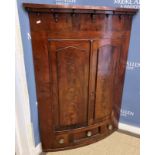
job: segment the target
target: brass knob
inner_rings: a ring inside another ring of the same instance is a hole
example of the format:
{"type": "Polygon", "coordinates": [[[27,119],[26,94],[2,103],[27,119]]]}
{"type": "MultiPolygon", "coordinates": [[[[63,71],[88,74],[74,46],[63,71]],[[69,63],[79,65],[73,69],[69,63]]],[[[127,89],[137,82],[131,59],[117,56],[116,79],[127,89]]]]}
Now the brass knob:
{"type": "Polygon", "coordinates": [[[88,137],[92,136],[92,132],[90,131],[88,131],[87,134],[88,137]]]}
{"type": "Polygon", "coordinates": [[[64,139],[62,137],[59,141],[59,144],[63,144],[64,143],[64,139]]]}
{"type": "Polygon", "coordinates": [[[110,130],[114,129],[113,128],[113,127],[110,123],[108,126],[109,131],[110,130]]]}

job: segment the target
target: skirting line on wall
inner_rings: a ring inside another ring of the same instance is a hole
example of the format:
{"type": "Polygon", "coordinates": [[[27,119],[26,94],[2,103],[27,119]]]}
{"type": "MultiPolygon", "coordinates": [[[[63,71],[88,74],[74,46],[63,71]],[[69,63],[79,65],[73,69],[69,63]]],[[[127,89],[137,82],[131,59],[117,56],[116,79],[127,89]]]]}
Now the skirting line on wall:
{"type": "Polygon", "coordinates": [[[134,134],[140,135],[140,129],[141,128],[130,125],[122,123],[119,123],[119,124],[118,128],[122,130],[127,131],[134,134]]]}
{"type": "MultiPolygon", "coordinates": [[[[122,123],[119,123],[119,129],[130,132],[134,134],[136,134],[140,135],[140,128],[130,125],[122,123]]],[[[35,155],[39,155],[42,151],[41,143],[39,143],[35,148],[34,153],[35,155]]]]}
{"type": "Polygon", "coordinates": [[[40,154],[42,151],[41,143],[39,143],[34,149],[34,155],[40,155],[40,154]]]}

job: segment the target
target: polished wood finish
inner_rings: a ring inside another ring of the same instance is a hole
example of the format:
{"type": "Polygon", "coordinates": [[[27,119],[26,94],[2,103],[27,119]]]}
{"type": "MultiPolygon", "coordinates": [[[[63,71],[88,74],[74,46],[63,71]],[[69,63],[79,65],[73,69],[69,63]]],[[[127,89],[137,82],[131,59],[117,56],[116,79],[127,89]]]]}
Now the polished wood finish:
{"type": "Polygon", "coordinates": [[[55,122],[57,123],[56,128],[60,130],[65,128],[78,127],[85,125],[87,125],[87,115],[88,91],[88,87],[90,58],[90,45],[89,41],[73,40],[52,40],[49,44],[49,49],[50,47],[49,54],[49,59],[51,67],[50,71],[51,75],[53,97],[52,98],[54,101],[54,109],[55,109],[53,117],[55,118],[55,122]]]}
{"type": "Polygon", "coordinates": [[[128,9],[105,7],[83,6],[68,6],[60,5],[32,4],[26,3],[24,6],[28,12],[30,21],[32,39],[33,55],[35,74],[36,86],[38,105],[39,117],[40,133],[43,151],[55,151],[74,148],[90,144],[104,138],[109,135],[117,129],[120,112],[121,103],[126,63],[127,59],[130,35],[132,19],[137,10],[133,9],[128,9]]]}
{"type": "Polygon", "coordinates": [[[49,11],[56,12],[54,11],[65,12],[63,11],[69,9],[71,13],[72,9],[76,9],[74,10],[75,12],[79,10],[94,11],[92,10],[97,11],[106,11],[110,13],[112,13],[109,11],[115,11],[119,13],[119,11],[123,13],[124,14],[126,14],[133,13],[133,14],[137,12],[137,9],[123,8],[106,7],[104,6],[90,6],[84,5],[86,6],[74,5],[63,5],[47,4],[38,4],[28,3],[24,3],[23,6],[29,11],[35,11],[39,12],[41,11],[45,12],[49,11]],[[59,10],[54,10],[54,9],[58,9],[59,10]]]}

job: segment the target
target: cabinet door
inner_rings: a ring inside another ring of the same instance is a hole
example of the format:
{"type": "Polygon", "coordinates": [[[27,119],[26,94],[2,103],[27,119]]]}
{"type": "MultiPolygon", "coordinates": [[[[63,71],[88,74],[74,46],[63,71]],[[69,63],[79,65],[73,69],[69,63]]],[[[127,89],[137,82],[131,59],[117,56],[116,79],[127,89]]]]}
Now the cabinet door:
{"type": "Polygon", "coordinates": [[[95,121],[99,121],[104,119],[112,114],[113,106],[115,104],[114,97],[114,91],[115,86],[114,81],[117,75],[116,73],[118,69],[118,67],[120,56],[121,47],[120,40],[117,40],[106,39],[102,40],[94,41],[93,46],[93,51],[95,56],[96,54],[96,82],[95,89],[96,95],[94,101],[95,99],[95,106],[94,113],[95,121]]]}
{"type": "Polygon", "coordinates": [[[52,104],[53,112],[52,116],[54,120],[53,121],[55,131],[62,131],[66,129],[73,129],[78,127],[87,126],[88,104],[88,93],[89,77],[90,55],[90,42],[86,40],[50,40],[49,43],[49,61],[51,81],[52,104]]]}

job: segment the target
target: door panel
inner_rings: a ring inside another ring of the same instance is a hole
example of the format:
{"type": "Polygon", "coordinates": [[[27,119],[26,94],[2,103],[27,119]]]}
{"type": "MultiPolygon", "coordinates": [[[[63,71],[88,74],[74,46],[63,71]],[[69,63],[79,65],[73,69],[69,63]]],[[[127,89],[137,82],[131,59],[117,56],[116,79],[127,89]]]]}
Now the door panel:
{"type": "Polygon", "coordinates": [[[51,85],[53,97],[54,102],[52,106],[55,119],[55,122],[54,122],[56,130],[61,130],[75,128],[88,125],[87,124],[87,118],[88,112],[87,108],[88,104],[88,83],[89,79],[90,51],[90,43],[87,41],[82,41],[74,40],[76,41],[64,40],[55,41],[50,41],[49,58],[50,69],[51,79],[52,82],[51,85]]]}
{"type": "Polygon", "coordinates": [[[96,89],[95,108],[95,121],[98,121],[103,119],[107,116],[111,114],[113,106],[114,98],[113,100],[114,94],[114,81],[116,68],[119,61],[120,53],[121,45],[120,47],[120,42],[115,40],[111,40],[105,39],[106,40],[95,41],[93,45],[93,51],[97,53],[97,58],[96,77],[96,89]]]}

